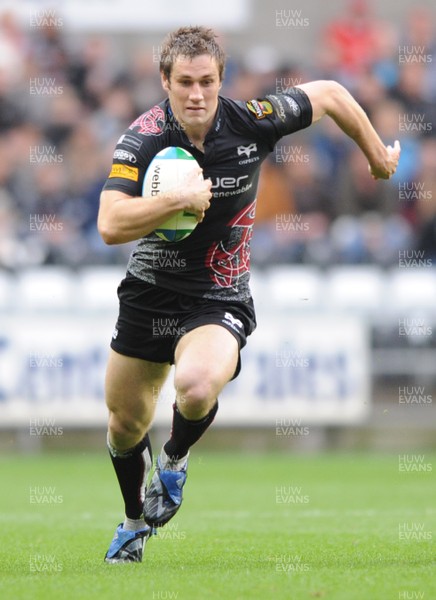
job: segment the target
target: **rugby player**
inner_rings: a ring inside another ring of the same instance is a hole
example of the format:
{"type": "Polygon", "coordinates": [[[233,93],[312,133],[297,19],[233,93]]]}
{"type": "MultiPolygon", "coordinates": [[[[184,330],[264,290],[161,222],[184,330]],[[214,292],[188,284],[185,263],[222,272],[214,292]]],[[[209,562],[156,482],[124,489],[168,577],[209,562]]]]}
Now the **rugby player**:
{"type": "Polygon", "coordinates": [[[249,287],[250,241],[255,215],[256,195],[260,166],[280,138],[309,126],[328,115],[358,145],[368,160],[370,173],[376,179],[387,179],[395,173],[400,154],[399,142],[385,147],[363,110],[343,86],[333,81],[315,81],[292,87],[282,93],[239,102],[220,96],[226,57],[212,30],[202,27],[183,27],[168,35],[163,45],[160,63],[161,82],[167,98],[138,117],[121,136],[115,149],[112,169],[102,190],[97,229],[107,244],[119,244],[138,240],[118,290],[120,309],[112,340],[105,385],[109,416],[107,444],[125,505],[125,520],[118,527],[104,560],[112,563],[141,562],[145,540],[173,517],[181,505],[190,449],[212,423],[218,409],[218,396],[228,381],[237,376],[240,368],[240,351],[257,324],[249,287]],[[198,160],[204,179],[199,178],[197,170],[187,177],[179,188],[149,197],[142,197],[142,181],[153,156],[167,146],[179,146],[189,151],[198,160]],[[163,387],[171,366],[175,364],[174,385],[176,389],[170,436],[153,463],[149,434],[158,393],[163,387]],[[168,244],[153,233],[156,228],[181,209],[197,215],[198,225],[188,238],[170,245],[177,253],[177,261],[155,260],[168,251],[168,244]],[[155,324],[173,324],[158,336],[155,324]]]}

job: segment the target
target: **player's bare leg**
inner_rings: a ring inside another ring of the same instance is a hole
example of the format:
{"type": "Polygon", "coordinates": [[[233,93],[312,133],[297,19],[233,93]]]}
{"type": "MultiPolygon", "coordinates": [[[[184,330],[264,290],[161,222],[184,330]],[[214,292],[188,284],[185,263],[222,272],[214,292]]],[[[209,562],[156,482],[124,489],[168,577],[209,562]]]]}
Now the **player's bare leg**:
{"type": "Polygon", "coordinates": [[[150,362],[143,360],[122,355],[110,349],[105,383],[106,393],[106,401],[109,411],[109,440],[114,447],[120,451],[134,447],[143,437],[150,427],[154,414],[158,392],[168,376],[170,365],[150,362]]]}
{"type": "Polygon", "coordinates": [[[174,408],[171,437],[164,446],[157,460],[156,470],[146,493],[144,505],[144,518],[149,525],[157,527],[162,526],[172,518],[179,508],[182,501],[182,489],[185,482],[189,449],[203,434],[211,424],[216,414],[218,407],[217,397],[225,385],[234,375],[238,361],[239,351],[237,339],[225,328],[219,325],[210,324],[194,329],[182,337],[177,346],[175,354],[175,377],[174,382],[177,394],[174,408]]]}
{"type": "Polygon", "coordinates": [[[189,332],[181,338],[176,348],[175,357],[176,368],[174,382],[177,393],[177,402],[180,412],[186,419],[195,420],[204,418],[215,404],[218,395],[226,384],[233,376],[237,367],[239,352],[238,343],[235,337],[225,328],[219,325],[211,324],[199,327],[189,332]]]}
{"type": "Polygon", "coordinates": [[[125,505],[125,522],[118,526],[114,539],[105,558],[106,562],[141,562],[144,541],[148,538],[152,531],[143,519],[142,508],[145,492],[145,481],[152,465],[152,451],[147,431],[153,418],[157,395],[168,374],[169,365],[154,363],[121,355],[111,349],[106,376],[106,400],[109,411],[108,446],[112,462],[119,482],[125,505]]]}

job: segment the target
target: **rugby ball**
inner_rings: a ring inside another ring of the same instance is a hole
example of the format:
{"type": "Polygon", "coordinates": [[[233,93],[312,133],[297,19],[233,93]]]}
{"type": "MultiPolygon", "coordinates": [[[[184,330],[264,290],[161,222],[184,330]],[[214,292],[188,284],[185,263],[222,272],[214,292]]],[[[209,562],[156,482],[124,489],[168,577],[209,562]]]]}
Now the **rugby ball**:
{"type": "MultiPolygon", "coordinates": [[[[157,195],[158,193],[165,192],[180,186],[187,174],[195,168],[199,166],[195,158],[187,151],[179,147],[167,147],[160,151],[152,160],[146,172],[143,183],[142,196],[147,197],[157,195]]],[[[169,242],[177,242],[182,240],[189,236],[198,224],[196,217],[194,214],[182,210],[171,217],[157,228],[154,232],[162,239],[169,242]]]]}

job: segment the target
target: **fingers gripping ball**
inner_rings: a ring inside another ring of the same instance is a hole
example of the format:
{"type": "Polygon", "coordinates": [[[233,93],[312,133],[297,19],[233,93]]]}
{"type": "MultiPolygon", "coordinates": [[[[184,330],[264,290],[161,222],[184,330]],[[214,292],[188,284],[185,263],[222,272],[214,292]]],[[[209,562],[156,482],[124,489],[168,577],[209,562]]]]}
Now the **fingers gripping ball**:
{"type": "MultiPolygon", "coordinates": [[[[167,147],[159,152],[152,160],[146,172],[144,179],[142,193],[143,197],[150,197],[162,192],[165,192],[180,186],[185,178],[191,171],[199,166],[194,157],[187,151],[179,147],[167,147]]],[[[198,224],[196,216],[191,213],[181,210],[159,226],[155,231],[156,235],[162,239],[169,242],[177,242],[182,240],[189,236],[198,224]]]]}

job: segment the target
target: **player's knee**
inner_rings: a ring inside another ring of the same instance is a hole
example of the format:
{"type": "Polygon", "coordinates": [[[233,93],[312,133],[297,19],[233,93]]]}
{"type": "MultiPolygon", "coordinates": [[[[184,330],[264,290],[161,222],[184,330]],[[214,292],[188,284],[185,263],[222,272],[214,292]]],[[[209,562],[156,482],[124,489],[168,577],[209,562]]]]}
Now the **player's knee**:
{"type": "Polygon", "coordinates": [[[183,373],[176,375],[175,381],[175,385],[177,392],[177,401],[180,411],[188,418],[200,418],[209,412],[211,406],[215,403],[218,392],[219,384],[210,373],[202,372],[196,372],[195,371],[188,373],[183,373]]]}
{"type": "Polygon", "coordinates": [[[142,439],[146,432],[148,424],[145,419],[139,419],[125,413],[110,412],[108,425],[111,439],[115,440],[134,439],[142,439]]]}

